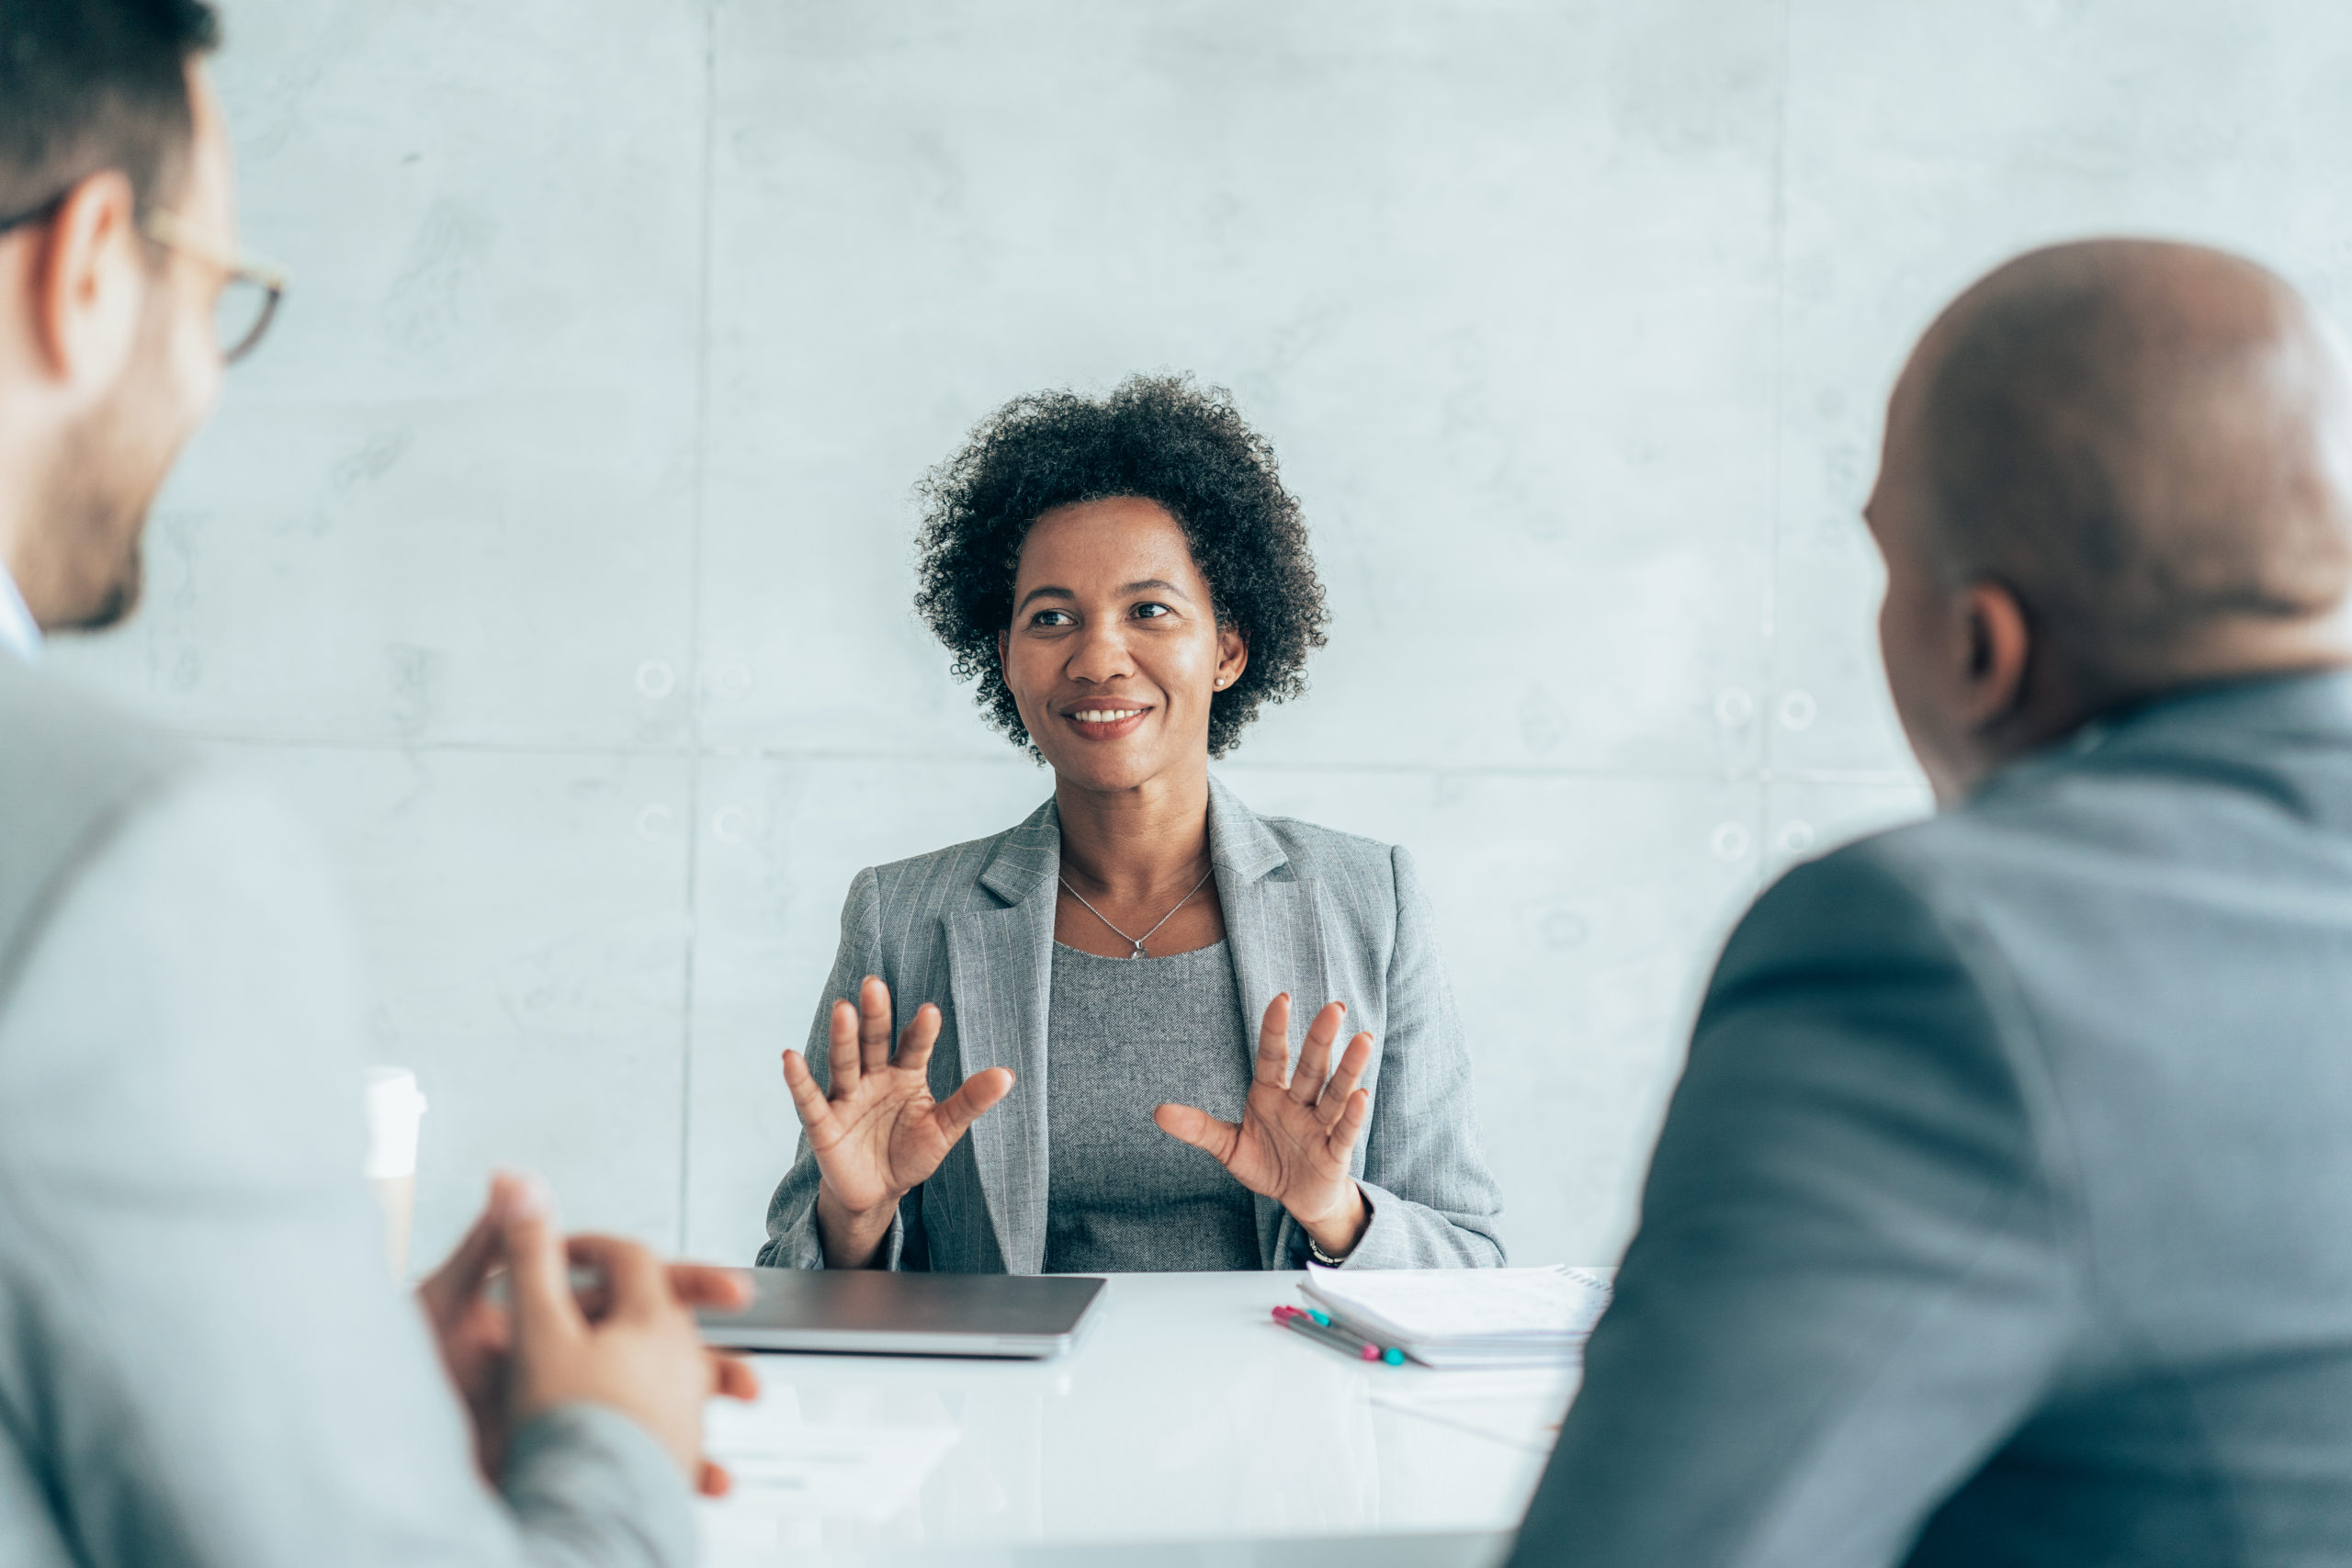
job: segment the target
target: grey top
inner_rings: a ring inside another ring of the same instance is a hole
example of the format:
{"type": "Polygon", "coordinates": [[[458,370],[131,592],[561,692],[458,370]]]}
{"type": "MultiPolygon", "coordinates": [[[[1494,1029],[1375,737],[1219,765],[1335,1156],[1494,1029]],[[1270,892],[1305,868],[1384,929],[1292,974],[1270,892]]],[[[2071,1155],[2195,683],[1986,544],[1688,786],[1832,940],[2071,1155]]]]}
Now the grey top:
{"type": "Polygon", "coordinates": [[[335,905],[317,856],[266,795],[0,652],[0,1568],[469,1564],[677,1565],[694,1555],[695,1528],[684,1481],[653,1438],[616,1412],[583,1404],[550,1413],[516,1435],[501,1498],[476,1475],[466,1423],[414,1303],[386,1277],[378,1217],[362,1180],[362,1032],[335,905]]]}
{"type": "Polygon", "coordinates": [[[1140,960],[1101,957],[1056,942],[1048,1029],[1049,1179],[1045,1272],[1250,1270],[1260,1267],[1252,1197],[1212,1156],[1161,1132],[1151,1114],[1161,1102],[1186,1102],[1227,1122],[1238,1122],[1251,1081],[1254,1032],[1244,1027],[1226,941],[1190,953],[1140,960]]]}
{"type": "Polygon", "coordinates": [[[2326,675],[2211,688],[2149,705],[2003,773],[1965,806],[1789,872],[1745,919],[1717,965],[1648,1177],[1642,1222],[1514,1562],[1587,1565],[2143,1564],[2292,1565],[2343,1562],[2352,1526],[2352,675],[2326,675]]]}
{"type": "MultiPolygon", "coordinates": [[[[1501,1201],[1478,1134],[1467,1046],[1419,878],[1406,851],[1287,818],[1261,818],[1213,779],[1208,811],[1211,857],[1242,1010],[1251,1032],[1276,993],[1293,994],[1291,1060],[1313,1015],[1327,999],[1348,1003],[1351,1026],[1374,1034],[1370,1119],[1352,1157],[1373,1214],[1348,1268],[1493,1267],[1504,1259],[1496,1226],[1501,1201]]],[[[1051,799],[1022,824],[999,835],[859,873],[849,889],[834,966],[819,1001],[807,1056],[820,1084],[826,1075],[829,1007],[871,974],[888,983],[901,1026],[924,1001],[939,1005],[943,1022],[930,1068],[933,1091],[944,1096],[974,1071],[1002,1065],[1017,1075],[1012,1095],[977,1121],[933,1176],[903,1199],[884,1247],[887,1266],[968,1272],[1038,1273],[1046,1252],[1051,1160],[1047,1045],[1060,831],[1051,799]]],[[[772,1200],[762,1264],[822,1267],[814,1212],[819,1175],[805,1139],[772,1200]]],[[[1252,1196],[1259,1269],[1303,1267],[1306,1235],[1278,1203],[1252,1196]]]]}

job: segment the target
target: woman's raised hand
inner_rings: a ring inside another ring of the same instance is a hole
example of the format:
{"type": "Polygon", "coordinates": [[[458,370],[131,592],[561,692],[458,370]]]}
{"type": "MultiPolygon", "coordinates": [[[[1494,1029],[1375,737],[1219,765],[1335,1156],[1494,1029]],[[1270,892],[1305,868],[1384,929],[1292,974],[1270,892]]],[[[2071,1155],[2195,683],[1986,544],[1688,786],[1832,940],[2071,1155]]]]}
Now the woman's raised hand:
{"type": "Polygon", "coordinates": [[[1013,1087],[1013,1074],[1001,1067],[976,1073],[944,1101],[933,1100],[928,1084],[927,1066],[941,1028],[941,1011],[926,1002],[900,1035],[894,1056],[890,1042],[891,1001],[888,987],[876,977],[867,976],[857,1005],[837,1000],[830,1022],[830,1088],[820,1089],[798,1052],[784,1053],[784,1076],[820,1171],[816,1214],[828,1268],[862,1268],[873,1263],[903,1194],[930,1177],[974,1120],[1002,1100],[1013,1087]]]}
{"type": "Polygon", "coordinates": [[[1371,1059],[1373,1036],[1360,1032],[1330,1072],[1331,1051],[1344,1018],[1344,1004],[1328,1003],[1309,1027],[1294,1072],[1286,1073],[1290,999],[1286,993],[1272,999],[1262,1021],[1252,1083],[1239,1124],[1220,1121],[1193,1107],[1162,1103],[1154,1112],[1161,1130],[1212,1155],[1247,1189],[1282,1203],[1326,1252],[1340,1257],[1352,1248],[1369,1222],[1369,1209],[1350,1171],[1350,1154],[1368,1118],[1369,1091],[1357,1087],[1371,1059]]]}

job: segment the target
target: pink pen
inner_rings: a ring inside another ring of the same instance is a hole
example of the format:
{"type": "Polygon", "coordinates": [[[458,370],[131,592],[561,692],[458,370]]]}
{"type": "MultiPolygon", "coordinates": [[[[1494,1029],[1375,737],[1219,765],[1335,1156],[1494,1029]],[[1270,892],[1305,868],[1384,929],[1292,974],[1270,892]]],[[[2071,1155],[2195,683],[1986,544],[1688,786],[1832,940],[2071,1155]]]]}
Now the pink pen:
{"type": "Polygon", "coordinates": [[[1317,1320],[1313,1314],[1295,1307],[1281,1305],[1272,1308],[1272,1317],[1277,1323],[1336,1349],[1353,1354],[1363,1360],[1395,1363],[1402,1359],[1401,1355],[1392,1359],[1378,1347],[1363,1342],[1360,1337],[1317,1320]]]}

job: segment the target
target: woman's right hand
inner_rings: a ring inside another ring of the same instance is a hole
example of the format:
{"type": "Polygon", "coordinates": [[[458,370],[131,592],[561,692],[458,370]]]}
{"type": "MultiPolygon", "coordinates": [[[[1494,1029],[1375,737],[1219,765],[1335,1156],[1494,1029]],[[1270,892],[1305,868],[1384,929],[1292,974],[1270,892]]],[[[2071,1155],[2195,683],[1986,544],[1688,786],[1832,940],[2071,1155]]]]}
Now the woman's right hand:
{"type": "Polygon", "coordinates": [[[828,1268],[862,1268],[874,1263],[903,1194],[930,1177],[971,1123],[1012,1091],[1014,1075],[1001,1067],[975,1074],[944,1102],[933,1099],[926,1068],[942,1024],[938,1008],[926,1002],[901,1033],[894,1058],[890,1043],[891,999],[886,984],[871,976],[863,983],[859,1004],[837,1000],[831,1018],[830,1088],[821,1089],[798,1052],[784,1053],[784,1076],[820,1171],[816,1216],[828,1268]]]}

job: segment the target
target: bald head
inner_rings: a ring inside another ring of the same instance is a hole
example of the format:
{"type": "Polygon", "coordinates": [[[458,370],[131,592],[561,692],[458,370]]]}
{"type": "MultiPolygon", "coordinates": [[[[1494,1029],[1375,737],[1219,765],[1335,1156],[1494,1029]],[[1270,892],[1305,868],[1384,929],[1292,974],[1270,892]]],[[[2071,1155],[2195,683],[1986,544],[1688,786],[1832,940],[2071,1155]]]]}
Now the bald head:
{"type": "Polygon", "coordinates": [[[2039,250],[2007,265],[1964,293],[1929,331],[1911,366],[1927,487],[1924,546],[1950,581],[1995,572],[2014,585],[2076,659],[2124,681],[2203,673],[2233,621],[2273,625],[2330,614],[2352,587],[2352,405],[2332,336],[2285,282],[2253,263],[2208,249],[2152,242],[2101,241],[2039,250]]]}
{"type": "Polygon", "coordinates": [[[1937,320],[1908,364],[1889,410],[1886,458],[1870,517],[1890,560],[1890,598],[1883,624],[1891,677],[1900,684],[1895,639],[1930,630],[1892,623],[1962,602],[1973,584],[1995,584],[2014,600],[2028,643],[2014,706],[1998,720],[2038,742],[2113,704],[2190,682],[2341,662],[2352,654],[2340,615],[2352,590],[2352,389],[2335,334],[2285,282],[2252,262],[2205,248],[2146,241],[2094,241],[2036,251],[2008,263],[1969,289],[1937,320]],[[1922,578],[1915,603],[1896,603],[1899,554],[1922,578]]]}

